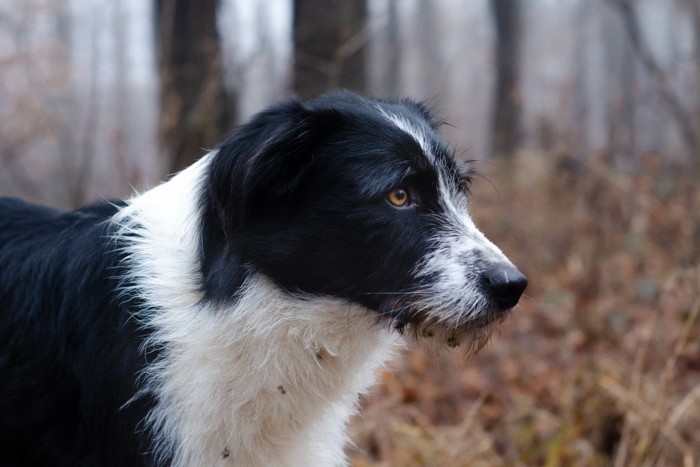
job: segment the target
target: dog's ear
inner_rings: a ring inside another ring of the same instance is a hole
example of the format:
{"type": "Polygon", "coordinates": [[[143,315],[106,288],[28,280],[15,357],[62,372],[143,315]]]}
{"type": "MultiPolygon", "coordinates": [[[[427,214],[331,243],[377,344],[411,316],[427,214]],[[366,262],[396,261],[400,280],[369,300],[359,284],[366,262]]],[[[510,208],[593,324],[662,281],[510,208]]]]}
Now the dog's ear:
{"type": "Polygon", "coordinates": [[[227,238],[252,213],[263,213],[270,209],[281,209],[289,200],[304,176],[312,160],[312,132],[311,113],[299,99],[290,99],[257,115],[249,122],[241,127],[225,142],[220,146],[209,168],[209,195],[218,214],[227,238]]]}

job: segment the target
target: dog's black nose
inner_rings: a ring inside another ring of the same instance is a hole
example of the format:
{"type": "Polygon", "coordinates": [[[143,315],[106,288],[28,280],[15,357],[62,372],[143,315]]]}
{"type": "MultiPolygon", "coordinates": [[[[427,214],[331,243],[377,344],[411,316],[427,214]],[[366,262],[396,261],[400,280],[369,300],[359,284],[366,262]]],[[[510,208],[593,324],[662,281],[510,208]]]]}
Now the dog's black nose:
{"type": "Polygon", "coordinates": [[[486,271],[483,276],[486,290],[500,311],[503,311],[512,308],[517,304],[528,283],[527,278],[517,269],[513,265],[499,264],[486,271]]]}

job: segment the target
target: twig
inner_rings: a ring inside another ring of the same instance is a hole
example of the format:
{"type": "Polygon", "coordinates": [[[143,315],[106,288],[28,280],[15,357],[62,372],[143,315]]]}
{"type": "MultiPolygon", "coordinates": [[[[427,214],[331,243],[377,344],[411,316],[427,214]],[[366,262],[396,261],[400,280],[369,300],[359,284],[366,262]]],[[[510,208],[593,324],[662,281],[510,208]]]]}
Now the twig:
{"type": "Polygon", "coordinates": [[[618,382],[609,376],[603,376],[599,382],[600,386],[613,396],[626,405],[640,417],[649,423],[651,428],[658,430],[679,452],[683,458],[683,463],[684,467],[694,467],[694,461],[692,448],[688,443],[678,432],[670,422],[670,419],[664,422],[661,417],[659,411],[647,403],[635,393],[625,388],[618,382]]]}
{"type": "Polygon", "coordinates": [[[362,28],[349,38],[337,48],[332,60],[328,65],[329,83],[329,89],[337,87],[340,83],[340,78],[343,64],[348,59],[364,47],[371,37],[372,31],[367,20],[362,28]]]}
{"type": "Polygon", "coordinates": [[[662,373],[661,379],[662,385],[665,385],[673,375],[678,357],[679,357],[682,352],[685,345],[688,341],[690,334],[700,312],[700,297],[697,297],[692,305],[691,310],[678,339],[677,340],[672,355],[667,361],[662,373]]]}

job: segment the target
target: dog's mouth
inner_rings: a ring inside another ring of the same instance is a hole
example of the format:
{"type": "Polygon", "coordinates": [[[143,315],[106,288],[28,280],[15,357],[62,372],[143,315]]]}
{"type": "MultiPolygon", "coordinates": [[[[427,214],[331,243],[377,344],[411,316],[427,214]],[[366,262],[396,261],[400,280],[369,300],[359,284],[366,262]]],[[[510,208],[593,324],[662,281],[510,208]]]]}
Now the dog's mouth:
{"type": "Polygon", "coordinates": [[[441,310],[415,306],[409,297],[387,299],[380,312],[381,319],[388,323],[391,329],[420,344],[426,344],[432,348],[460,348],[462,352],[468,355],[474,355],[486,345],[493,333],[510,314],[511,309],[503,311],[489,308],[469,313],[459,313],[459,309],[448,312],[441,310]]]}

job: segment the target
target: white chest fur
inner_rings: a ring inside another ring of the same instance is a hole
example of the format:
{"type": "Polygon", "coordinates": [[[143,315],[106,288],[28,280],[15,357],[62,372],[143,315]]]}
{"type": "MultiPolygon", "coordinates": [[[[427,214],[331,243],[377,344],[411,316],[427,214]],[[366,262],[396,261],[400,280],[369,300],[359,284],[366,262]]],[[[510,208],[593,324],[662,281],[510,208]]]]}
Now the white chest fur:
{"type": "Polygon", "coordinates": [[[266,280],[259,278],[248,290],[233,310],[188,310],[188,314],[163,327],[162,341],[168,335],[168,354],[154,374],[161,402],[153,414],[153,421],[175,453],[175,465],[198,466],[231,465],[344,465],[345,425],[354,408],[358,395],[372,383],[372,370],[386,358],[390,345],[390,337],[365,310],[333,301],[293,301],[284,297],[266,280]]]}

